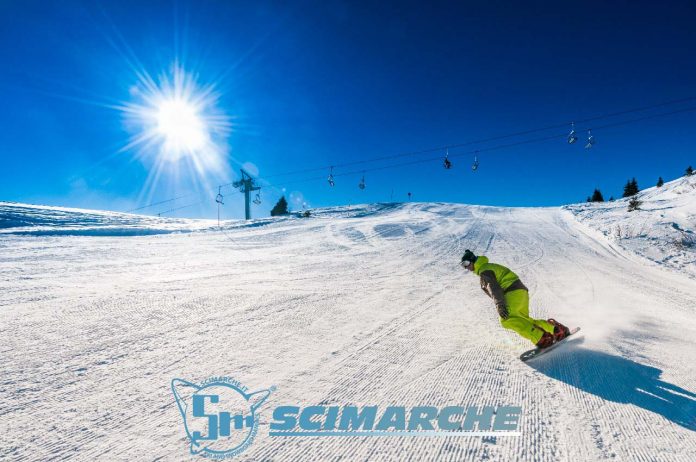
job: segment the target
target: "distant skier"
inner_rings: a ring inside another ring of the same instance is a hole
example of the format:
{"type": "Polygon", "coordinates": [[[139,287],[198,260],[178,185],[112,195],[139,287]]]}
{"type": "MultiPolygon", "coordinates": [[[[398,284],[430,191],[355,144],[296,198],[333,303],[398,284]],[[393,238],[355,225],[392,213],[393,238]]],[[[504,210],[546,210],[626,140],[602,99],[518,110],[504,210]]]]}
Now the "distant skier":
{"type": "Polygon", "coordinates": [[[546,348],[568,336],[570,332],[567,327],[553,319],[544,320],[529,318],[529,299],[528,290],[515,273],[504,266],[489,262],[488,258],[484,256],[477,256],[467,248],[461,260],[462,267],[479,275],[482,290],[494,300],[503,327],[514,331],[533,342],[539,348],[546,348]]]}

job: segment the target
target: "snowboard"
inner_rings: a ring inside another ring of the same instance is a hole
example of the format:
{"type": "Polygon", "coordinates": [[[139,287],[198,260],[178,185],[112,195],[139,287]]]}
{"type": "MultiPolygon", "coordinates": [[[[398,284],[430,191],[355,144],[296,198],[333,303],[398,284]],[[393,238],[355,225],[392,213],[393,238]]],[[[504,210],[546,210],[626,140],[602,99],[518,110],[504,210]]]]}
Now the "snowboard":
{"type": "Polygon", "coordinates": [[[570,330],[570,334],[560,341],[555,343],[548,347],[543,349],[539,348],[532,349],[525,352],[520,355],[520,359],[524,362],[545,354],[554,349],[580,330],[580,327],[576,327],[570,330]]]}

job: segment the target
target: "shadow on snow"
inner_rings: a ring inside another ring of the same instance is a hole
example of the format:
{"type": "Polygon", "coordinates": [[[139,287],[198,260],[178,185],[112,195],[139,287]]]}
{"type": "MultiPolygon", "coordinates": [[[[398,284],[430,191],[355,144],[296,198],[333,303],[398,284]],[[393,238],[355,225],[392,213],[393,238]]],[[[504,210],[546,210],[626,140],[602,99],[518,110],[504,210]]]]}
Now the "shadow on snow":
{"type": "Polygon", "coordinates": [[[692,431],[696,431],[696,394],[661,379],[662,370],[611,354],[590,350],[579,346],[583,339],[569,339],[564,349],[573,348],[568,355],[571,367],[559,367],[558,361],[553,360],[553,354],[548,359],[542,356],[538,360],[527,362],[527,365],[548,376],[609,401],[631,404],[660,415],[669,420],[692,431]]]}

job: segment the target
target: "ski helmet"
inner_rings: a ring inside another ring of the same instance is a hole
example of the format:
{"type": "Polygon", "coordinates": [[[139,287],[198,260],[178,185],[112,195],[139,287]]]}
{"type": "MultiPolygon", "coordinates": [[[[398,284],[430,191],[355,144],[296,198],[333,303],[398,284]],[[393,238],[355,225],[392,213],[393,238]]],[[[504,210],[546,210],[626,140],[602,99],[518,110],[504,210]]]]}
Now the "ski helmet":
{"type": "Polygon", "coordinates": [[[471,251],[467,249],[462,257],[461,262],[460,264],[464,267],[468,266],[476,261],[478,257],[471,251]]]}

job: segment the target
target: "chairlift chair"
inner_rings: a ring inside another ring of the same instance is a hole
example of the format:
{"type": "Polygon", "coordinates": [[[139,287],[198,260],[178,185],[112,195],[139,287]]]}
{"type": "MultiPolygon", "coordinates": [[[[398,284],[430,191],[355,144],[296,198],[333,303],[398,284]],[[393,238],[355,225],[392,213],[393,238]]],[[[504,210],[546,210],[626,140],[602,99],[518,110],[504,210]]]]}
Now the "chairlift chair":
{"type": "Polygon", "coordinates": [[[364,174],[363,176],[360,183],[358,185],[361,190],[364,190],[366,186],[365,183],[364,174]]]}
{"type": "Polygon", "coordinates": [[[588,130],[588,137],[587,142],[585,146],[585,149],[591,149],[595,143],[595,139],[593,135],[591,134],[591,130],[588,130]]]}
{"type": "Polygon", "coordinates": [[[452,165],[451,161],[448,158],[448,149],[446,152],[446,155],[443,162],[443,165],[445,169],[451,169],[452,165]]]}
{"type": "Polygon", "coordinates": [[[574,122],[572,122],[571,125],[572,127],[570,133],[568,134],[567,141],[570,144],[574,144],[578,139],[577,135],[574,128],[574,122]]]}
{"type": "Polygon", "coordinates": [[[330,173],[328,177],[328,182],[331,187],[334,187],[335,183],[333,173],[333,165],[330,169],[330,173]]]}
{"type": "Polygon", "coordinates": [[[479,166],[479,162],[477,157],[475,154],[474,160],[471,167],[472,171],[476,171],[477,170],[479,166]]]}

